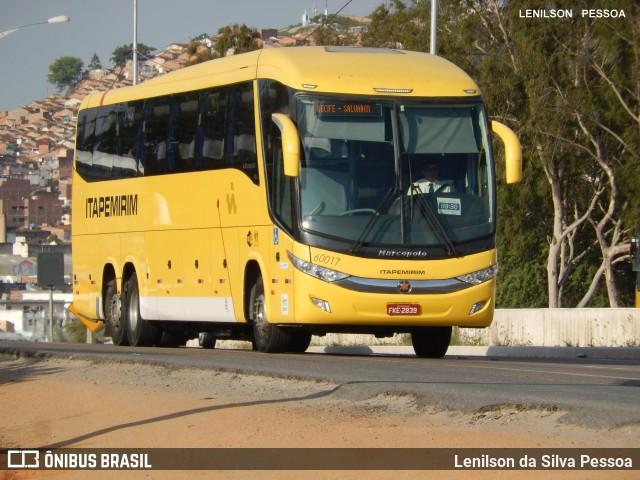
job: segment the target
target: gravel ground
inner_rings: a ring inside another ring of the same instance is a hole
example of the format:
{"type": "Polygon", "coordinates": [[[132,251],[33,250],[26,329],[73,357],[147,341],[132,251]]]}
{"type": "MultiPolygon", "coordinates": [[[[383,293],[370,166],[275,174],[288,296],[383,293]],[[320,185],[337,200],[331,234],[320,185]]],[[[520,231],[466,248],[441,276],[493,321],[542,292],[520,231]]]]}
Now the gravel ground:
{"type": "MultiPolygon", "coordinates": [[[[516,447],[521,448],[627,448],[640,446],[640,426],[628,426],[611,430],[596,430],[561,424],[557,421],[563,412],[509,407],[469,413],[435,411],[430,405],[419,405],[411,395],[379,394],[372,398],[352,401],[332,395],[338,386],[330,383],[255,376],[195,369],[174,369],[150,365],[98,364],[82,360],[46,359],[18,359],[0,356],[0,397],[3,409],[0,433],[0,448],[80,447],[85,448],[154,448],[158,447],[205,448],[290,447],[433,448],[437,447],[458,448],[516,447]]],[[[392,472],[201,472],[76,472],[56,472],[55,478],[71,479],[126,478],[239,478],[308,478],[379,479],[427,478],[427,472],[406,471],[392,472]]],[[[546,472],[440,471],[436,478],[540,478],[546,472]]],[[[634,478],[624,471],[589,472],[585,471],[555,471],[552,478],[588,479],[592,478],[623,479],[634,478]]],[[[50,471],[0,471],[0,480],[53,478],[50,471]]]]}

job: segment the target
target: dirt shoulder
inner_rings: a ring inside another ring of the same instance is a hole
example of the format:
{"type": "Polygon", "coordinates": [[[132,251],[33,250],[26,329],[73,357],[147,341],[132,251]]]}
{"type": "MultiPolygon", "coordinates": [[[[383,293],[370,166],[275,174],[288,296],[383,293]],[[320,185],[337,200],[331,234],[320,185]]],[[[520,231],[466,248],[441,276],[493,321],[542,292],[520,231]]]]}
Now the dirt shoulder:
{"type": "MultiPolygon", "coordinates": [[[[0,396],[3,412],[0,431],[0,448],[41,448],[45,447],[118,448],[298,447],[427,448],[515,447],[530,448],[627,448],[640,446],[640,426],[631,426],[609,430],[595,430],[560,424],[557,420],[563,412],[503,408],[498,410],[468,414],[435,411],[417,404],[412,397],[385,394],[359,401],[338,399],[331,395],[339,387],[330,383],[281,379],[193,369],[172,369],[156,366],[124,364],[97,364],[80,360],[46,359],[18,359],[0,356],[0,396]]],[[[55,478],[293,478],[297,479],[312,478],[426,478],[425,472],[247,472],[86,472],[56,472],[55,478]]],[[[438,472],[437,478],[539,478],[543,472],[450,472],[438,472]]],[[[629,478],[629,472],[555,471],[552,478],[629,478]]],[[[0,472],[0,478],[11,480],[51,477],[51,472],[14,471],[0,472]]]]}

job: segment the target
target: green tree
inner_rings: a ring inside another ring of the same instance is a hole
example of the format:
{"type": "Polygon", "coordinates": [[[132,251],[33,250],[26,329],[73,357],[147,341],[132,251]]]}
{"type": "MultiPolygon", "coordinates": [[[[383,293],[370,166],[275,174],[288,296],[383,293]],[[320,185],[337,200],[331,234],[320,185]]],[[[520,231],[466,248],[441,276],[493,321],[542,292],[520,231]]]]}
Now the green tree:
{"type": "Polygon", "coordinates": [[[82,60],[78,58],[69,56],[65,56],[57,59],[49,66],[49,73],[47,78],[49,82],[55,85],[60,93],[66,88],[70,89],[80,80],[84,66],[82,60]]]}
{"type": "Polygon", "coordinates": [[[245,25],[233,24],[222,28],[217,32],[221,35],[214,47],[214,51],[221,57],[225,57],[230,50],[234,54],[244,53],[260,49],[261,48],[258,42],[260,35],[258,31],[245,25]]]}
{"type": "Polygon", "coordinates": [[[314,41],[315,45],[355,46],[357,42],[357,37],[348,31],[348,29],[341,28],[333,24],[327,24],[313,32],[314,41]]]}
{"type": "Polygon", "coordinates": [[[334,15],[325,18],[324,15],[318,15],[311,20],[315,23],[318,24],[311,29],[302,40],[298,40],[298,44],[306,44],[307,38],[313,37],[313,44],[318,45],[354,46],[360,43],[358,36],[353,33],[353,29],[367,25],[349,17],[334,15]]]}
{"type": "MultiPolygon", "coordinates": [[[[539,1],[466,0],[461,2],[441,2],[438,23],[438,54],[453,61],[469,73],[480,85],[491,115],[510,126],[518,133],[523,146],[525,175],[521,186],[507,186],[498,182],[498,245],[501,268],[497,301],[500,306],[612,306],[630,304],[631,295],[618,292],[618,286],[625,281],[625,262],[628,257],[630,234],[638,234],[640,171],[640,7],[631,0],[618,1],[615,8],[624,8],[625,19],[544,19],[530,21],[519,18],[519,10],[539,8],[539,1]]],[[[372,24],[365,38],[365,45],[398,47],[427,51],[430,2],[425,0],[405,1],[395,0],[389,9],[381,5],[372,16],[372,24]]],[[[572,1],[558,0],[553,7],[575,9],[572,1]]],[[[590,8],[612,8],[604,2],[594,0],[590,8]]],[[[502,163],[497,161],[497,174],[502,176],[502,163]]]]}
{"type": "Polygon", "coordinates": [[[88,70],[102,69],[103,68],[100,60],[97,54],[95,52],[92,56],[88,66],[88,70]]]}
{"type": "Polygon", "coordinates": [[[207,48],[203,48],[200,42],[192,40],[189,45],[187,51],[191,57],[188,65],[193,65],[205,62],[217,58],[216,54],[212,50],[207,48]]]}
{"type": "MultiPolygon", "coordinates": [[[[114,65],[116,67],[121,67],[125,65],[127,61],[133,59],[133,44],[131,43],[127,45],[122,45],[118,47],[113,51],[112,56],[110,60],[114,65]]],[[[138,43],[137,48],[138,54],[144,58],[150,57],[155,51],[155,47],[150,47],[142,43],[138,43]]]]}

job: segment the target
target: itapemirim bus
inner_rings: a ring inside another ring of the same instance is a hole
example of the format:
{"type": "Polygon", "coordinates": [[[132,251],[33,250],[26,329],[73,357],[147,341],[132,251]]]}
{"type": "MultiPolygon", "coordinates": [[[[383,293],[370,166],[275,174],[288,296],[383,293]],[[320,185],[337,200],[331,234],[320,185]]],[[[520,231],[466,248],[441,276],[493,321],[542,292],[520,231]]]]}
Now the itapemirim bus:
{"type": "Polygon", "coordinates": [[[521,149],[515,133],[500,123],[488,121],[478,86],[459,68],[440,57],[402,50],[334,47],[297,47],[261,50],[206,62],[131,87],[91,94],[83,102],[79,113],[73,186],[73,313],[93,331],[103,324],[116,345],[176,345],[199,334],[203,344],[213,346],[217,338],[248,339],[262,352],[303,352],[313,336],[331,332],[370,333],[380,337],[409,332],[418,357],[444,357],[453,327],[486,327],[492,322],[497,274],[495,176],[490,137],[492,130],[504,141],[507,183],[520,181],[521,149]],[[438,167],[440,187],[433,193],[417,187],[425,164],[438,167]]]}

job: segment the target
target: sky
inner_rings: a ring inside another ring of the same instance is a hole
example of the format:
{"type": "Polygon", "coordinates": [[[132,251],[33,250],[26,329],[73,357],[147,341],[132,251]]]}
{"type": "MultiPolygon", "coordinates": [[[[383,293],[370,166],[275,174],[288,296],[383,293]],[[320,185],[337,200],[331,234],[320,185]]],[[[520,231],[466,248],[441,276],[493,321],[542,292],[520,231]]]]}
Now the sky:
{"type": "MultiPolygon", "coordinates": [[[[105,67],[112,67],[110,59],[115,48],[133,41],[133,0],[0,0],[0,32],[33,23],[44,22],[51,17],[65,15],[71,18],[69,23],[35,25],[22,28],[0,40],[0,112],[19,107],[57,92],[56,87],[48,82],[49,66],[58,58],[65,56],[81,58],[86,68],[95,52],[105,67]]],[[[305,11],[311,14],[314,4],[319,12],[324,12],[326,0],[138,0],[138,42],[162,51],[170,43],[188,43],[189,39],[202,33],[215,34],[220,28],[233,23],[242,23],[257,29],[286,27],[300,22],[305,11]]],[[[373,12],[385,0],[352,0],[340,14],[347,15],[366,16],[373,12]]],[[[350,0],[327,0],[329,15],[339,10],[350,0]]]]}

